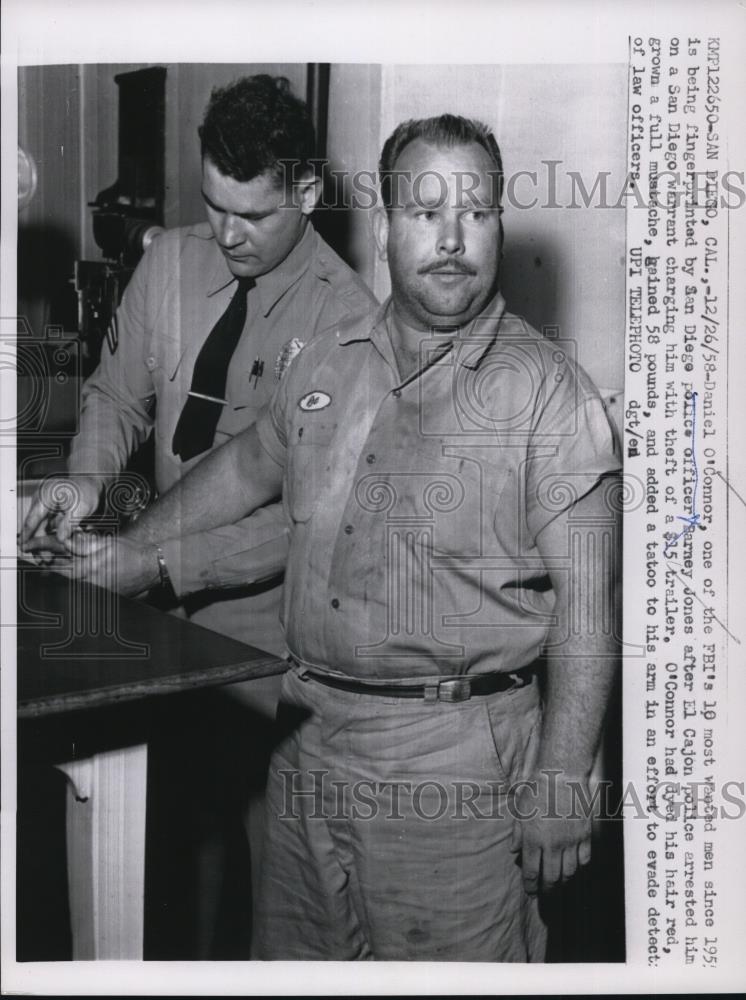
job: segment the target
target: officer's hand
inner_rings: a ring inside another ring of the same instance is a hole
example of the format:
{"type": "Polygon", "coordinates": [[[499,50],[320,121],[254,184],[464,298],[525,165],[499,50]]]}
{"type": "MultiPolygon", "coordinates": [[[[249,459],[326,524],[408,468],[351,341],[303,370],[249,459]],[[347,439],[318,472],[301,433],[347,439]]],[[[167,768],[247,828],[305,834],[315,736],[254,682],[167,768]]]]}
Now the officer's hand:
{"type": "Polygon", "coordinates": [[[84,476],[67,478],[59,476],[46,478],[41,484],[32,502],[19,535],[19,546],[22,551],[34,553],[38,562],[49,563],[56,555],[69,553],[71,535],[74,527],[95,512],[99,503],[99,491],[93,480],[84,476]]]}
{"type": "Polygon", "coordinates": [[[529,895],[535,895],[541,890],[550,890],[573,876],[578,868],[588,863],[591,856],[591,824],[589,787],[586,779],[570,777],[556,771],[538,772],[521,786],[514,799],[513,808],[514,823],[511,850],[521,853],[524,888],[529,895]]]}

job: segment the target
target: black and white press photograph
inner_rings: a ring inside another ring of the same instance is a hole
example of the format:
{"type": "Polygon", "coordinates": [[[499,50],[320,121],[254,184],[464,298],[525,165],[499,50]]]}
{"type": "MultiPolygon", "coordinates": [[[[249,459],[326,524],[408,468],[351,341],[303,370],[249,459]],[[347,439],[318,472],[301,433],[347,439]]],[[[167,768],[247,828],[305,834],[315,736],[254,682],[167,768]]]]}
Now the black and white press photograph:
{"type": "Polygon", "coordinates": [[[4,304],[3,312],[3,534],[3,680],[3,962],[20,992],[47,992],[58,973],[74,992],[167,992],[176,980],[190,992],[287,992],[301,975],[309,992],[389,990],[375,963],[403,970],[395,992],[438,992],[456,971],[479,993],[551,986],[594,991],[732,978],[740,914],[725,869],[746,812],[742,764],[726,709],[742,686],[727,660],[741,644],[727,553],[742,516],[738,462],[727,447],[739,353],[727,347],[740,292],[728,282],[742,248],[730,233],[746,200],[740,133],[729,127],[726,38],[653,25],[622,31],[594,52],[597,19],[571,44],[581,5],[554,46],[549,21],[532,42],[513,5],[466,4],[450,46],[425,27],[426,7],[378,7],[380,44],[346,44],[364,24],[330,3],[303,43],[304,3],[286,5],[298,35],[284,47],[274,11],[275,44],[245,28],[272,19],[222,1],[214,10],[223,44],[196,29],[211,19],[187,3],[188,42],[152,34],[133,47],[137,24],[79,4],[73,22],[123,33],[97,48],[59,22],[68,42],[42,46],[17,10],[18,52],[4,52],[3,203],[4,304]],[[513,52],[507,35],[485,56],[502,6],[521,46],[513,52]]]}

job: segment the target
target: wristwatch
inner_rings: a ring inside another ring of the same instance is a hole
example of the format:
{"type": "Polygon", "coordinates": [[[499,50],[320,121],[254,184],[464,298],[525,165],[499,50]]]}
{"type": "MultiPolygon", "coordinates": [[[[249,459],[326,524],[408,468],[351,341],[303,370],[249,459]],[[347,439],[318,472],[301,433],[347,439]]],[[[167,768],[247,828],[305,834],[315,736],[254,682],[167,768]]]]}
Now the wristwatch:
{"type": "Polygon", "coordinates": [[[161,587],[175,597],[175,593],[163,552],[162,547],[156,544],[156,554],[158,563],[159,581],[161,587]]]}

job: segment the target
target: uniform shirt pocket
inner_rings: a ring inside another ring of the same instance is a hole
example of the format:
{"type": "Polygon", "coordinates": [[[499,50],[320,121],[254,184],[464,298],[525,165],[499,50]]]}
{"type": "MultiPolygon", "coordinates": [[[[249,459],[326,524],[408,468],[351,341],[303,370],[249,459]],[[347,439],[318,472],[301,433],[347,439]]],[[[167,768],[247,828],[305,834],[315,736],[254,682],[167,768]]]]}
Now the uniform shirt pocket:
{"type": "Polygon", "coordinates": [[[164,338],[157,343],[151,343],[143,358],[144,367],[152,373],[153,380],[156,385],[163,381],[174,382],[179,371],[186,350],[176,339],[164,338]]]}
{"type": "Polygon", "coordinates": [[[336,427],[332,422],[310,415],[310,419],[299,421],[292,429],[293,439],[288,442],[288,461],[286,487],[287,493],[286,497],[289,514],[294,522],[301,523],[308,521],[319,503],[323,498],[325,487],[328,483],[332,465],[330,448],[336,427]]]}
{"type": "Polygon", "coordinates": [[[419,489],[433,522],[433,555],[451,557],[478,556],[487,554],[485,547],[486,528],[485,519],[484,477],[478,467],[469,461],[459,468],[454,465],[426,479],[419,489]]]}

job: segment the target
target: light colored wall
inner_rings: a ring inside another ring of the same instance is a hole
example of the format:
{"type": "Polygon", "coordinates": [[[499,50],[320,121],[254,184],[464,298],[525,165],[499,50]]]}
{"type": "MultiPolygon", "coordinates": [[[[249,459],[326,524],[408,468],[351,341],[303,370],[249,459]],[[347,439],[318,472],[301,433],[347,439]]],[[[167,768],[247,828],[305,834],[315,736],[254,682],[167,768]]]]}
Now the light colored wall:
{"type": "MultiPolygon", "coordinates": [[[[589,191],[598,170],[611,173],[607,186],[615,201],[625,178],[626,67],[622,65],[572,66],[384,66],[374,72],[367,66],[334,66],[332,76],[334,114],[330,115],[329,145],[332,159],[344,160],[349,169],[374,169],[384,140],[401,120],[451,112],[482,119],[494,129],[503,152],[505,175],[521,170],[537,170],[539,182],[548,173],[541,161],[559,160],[558,179],[571,170],[580,171],[589,191]]],[[[577,340],[580,361],[602,389],[618,389],[623,385],[624,211],[598,208],[547,208],[540,205],[527,211],[506,204],[504,219],[506,238],[502,285],[510,309],[523,314],[538,330],[548,325],[577,340]]],[[[389,293],[386,266],[376,259],[369,236],[369,212],[353,215],[350,238],[361,274],[371,279],[379,297],[389,293]]],[[[572,192],[568,180],[557,187],[557,203],[570,203],[572,192]]],[[[520,200],[530,201],[530,186],[520,184],[515,188],[520,200]]],[[[546,184],[538,184],[538,196],[546,195],[546,184]]]]}
{"type": "MultiPolygon", "coordinates": [[[[382,67],[377,65],[356,65],[336,64],[331,67],[328,134],[328,155],[332,169],[345,172],[344,202],[348,204],[352,194],[351,176],[357,170],[376,171],[381,142],[380,118],[382,111],[382,67]]],[[[376,280],[376,270],[369,211],[362,209],[353,210],[336,209],[345,217],[339,228],[346,234],[347,259],[372,289],[376,280]]],[[[370,184],[366,177],[366,187],[370,184]]]]}

